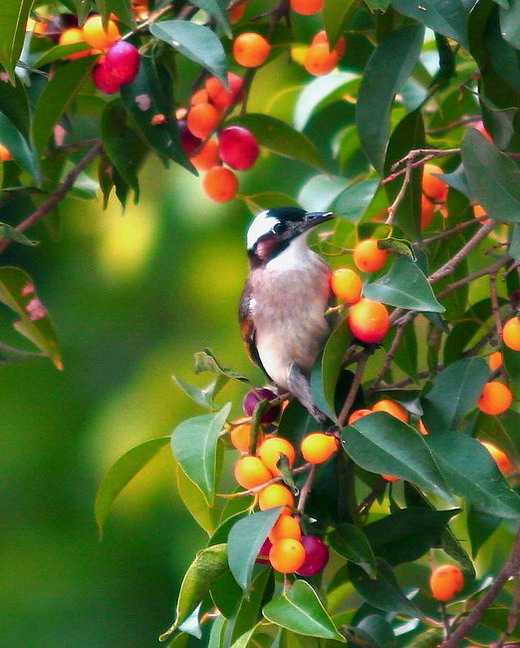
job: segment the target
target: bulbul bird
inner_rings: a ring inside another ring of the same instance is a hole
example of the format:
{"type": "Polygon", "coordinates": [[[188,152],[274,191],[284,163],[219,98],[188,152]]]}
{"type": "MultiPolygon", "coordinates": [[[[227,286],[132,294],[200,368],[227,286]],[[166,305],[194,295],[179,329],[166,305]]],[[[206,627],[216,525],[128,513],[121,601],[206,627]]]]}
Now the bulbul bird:
{"type": "Polygon", "coordinates": [[[319,255],[309,249],[307,241],[309,233],[317,226],[333,218],[332,212],[309,212],[295,207],[281,207],[264,210],[255,217],[247,232],[247,249],[250,265],[250,270],[240,302],[239,315],[242,335],[251,358],[281,391],[289,391],[304,405],[316,420],[323,422],[328,418],[316,406],[313,400],[309,379],[311,370],[332,330],[324,314],[332,300],[329,266],[319,255]]]}

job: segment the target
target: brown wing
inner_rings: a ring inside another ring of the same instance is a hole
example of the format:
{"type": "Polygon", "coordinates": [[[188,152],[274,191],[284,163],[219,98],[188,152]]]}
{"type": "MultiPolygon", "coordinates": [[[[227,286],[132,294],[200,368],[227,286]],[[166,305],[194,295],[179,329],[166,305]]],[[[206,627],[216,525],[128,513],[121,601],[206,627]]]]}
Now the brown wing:
{"type": "Polygon", "coordinates": [[[249,282],[247,282],[241,297],[239,305],[239,320],[242,337],[249,355],[250,359],[266,373],[259,356],[256,344],[256,329],[253,320],[250,307],[251,297],[251,287],[249,282]]]}

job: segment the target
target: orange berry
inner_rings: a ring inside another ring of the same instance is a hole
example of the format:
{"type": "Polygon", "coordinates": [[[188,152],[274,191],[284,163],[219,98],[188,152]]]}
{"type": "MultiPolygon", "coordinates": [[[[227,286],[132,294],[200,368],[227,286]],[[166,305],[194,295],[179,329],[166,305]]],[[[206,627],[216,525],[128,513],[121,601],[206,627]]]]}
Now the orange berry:
{"type": "Polygon", "coordinates": [[[284,538],[292,538],[299,541],[302,535],[300,526],[297,520],[293,517],[289,515],[280,515],[280,516],[268,536],[269,540],[274,544],[284,538]]]}
{"type": "Polygon", "coordinates": [[[114,43],[122,37],[117,26],[112,20],[109,20],[105,31],[103,27],[101,15],[93,15],[84,22],[83,29],[83,38],[93,48],[101,50],[106,50],[114,43]]]}
{"type": "Polygon", "coordinates": [[[443,203],[446,201],[448,192],[448,185],[434,174],[443,174],[444,172],[442,168],[437,165],[430,163],[425,163],[423,169],[422,190],[428,199],[434,203],[443,203]]]}
{"type": "Polygon", "coordinates": [[[354,262],[358,269],[364,272],[374,272],[382,268],[386,262],[388,254],[388,251],[378,248],[378,241],[375,239],[365,239],[365,240],[358,242],[354,249],[353,256],[354,262]]]}
{"type": "Polygon", "coordinates": [[[221,119],[221,114],[217,108],[210,103],[206,102],[207,103],[198,103],[191,107],[188,113],[187,120],[187,125],[190,132],[195,136],[201,139],[206,139],[215,129],[218,125],[221,119]]]}
{"type": "Polygon", "coordinates": [[[322,10],[324,4],[324,0],[290,0],[290,6],[293,11],[302,15],[312,15],[322,10]]]}
{"type": "Polygon", "coordinates": [[[204,87],[194,92],[190,99],[190,103],[192,106],[201,103],[209,103],[209,98],[207,90],[204,87]]]}
{"type": "Polygon", "coordinates": [[[500,382],[496,381],[489,381],[485,386],[477,402],[478,408],[483,412],[490,415],[497,415],[502,413],[509,409],[513,401],[513,396],[511,391],[507,386],[500,382]]]}
{"type": "MultiPolygon", "coordinates": [[[[235,448],[243,452],[248,453],[249,451],[251,440],[251,431],[252,427],[250,422],[244,422],[234,426],[230,431],[230,441],[235,448]]],[[[262,441],[261,432],[258,436],[258,442],[262,441]]]]}
{"type": "Polygon", "coordinates": [[[209,171],[211,168],[220,164],[219,145],[217,139],[209,139],[202,147],[198,153],[190,157],[190,160],[198,171],[209,171]]]}
{"type": "Polygon", "coordinates": [[[339,56],[335,50],[330,51],[328,43],[320,43],[309,46],[305,54],[303,64],[306,71],[315,76],[320,76],[325,75],[332,71],[336,66],[339,60],[339,56]]]}
{"type": "Polygon", "coordinates": [[[404,407],[398,403],[392,400],[388,399],[384,399],[374,404],[372,408],[372,412],[385,412],[406,423],[408,422],[408,414],[404,407]]]}
{"type": "Polygon", "coordinates": [[[387,333],[390,326],[390,320],[388,311],[382,303],[364,298],[350,308],[348,319],[351,331],[356,338],[361,341],[367,343],[376,343],[381,341],[387,333]]]}
{"type": "MultiPolygon", "coordinates": [[[[84,34],[82,30],[78,28],[70,28],[63,31],[60,36],[59,41],[59,45],[70,45],[85,42],[84,34]]],[[[92,53],[91,50],[85,50],[85,51],[69,54],[66,58],[70,60],[73,60],[90,55],[92,53]]]]}
{"type": "Polygon", "coordinates": [[[233,54],[236,62],[245,67],[253,68],[261,66],[267,59],[271,50],[271,46],[267,40],[262,36],[254,32],[245,32],[236,37],[233,44],[233,54]]]}
{"type": "Polygon", "coordinates": [[[503,364],[503,354],[499,351],[495,351],[488,356],[488,363],[491,371],[495,371],[500,368],[503,364]]]}
{"type": "Polygon", "coordinates": [[[421,197],[421,216],[420,223],[421,229],[426,229],[430,224],[433,219],[436,207],[436,205],[423,194],[421,197]]]}
{"type": "Polygon", "coordinates": [[[260,446],[258,450],[258,455],[263,462],[272,473],[278,477],[281,473],[277,466],[277,464],[281,454],[285,455],[291,468],[294,463],[296,454],[293,445],[287,440],[281,437],[274,436],[265,440],[260,446]]]}
{"type": "Polygon", "coordinates": [[[239,485],[248,490],[262,485],[269,481],[273,476],[268,469],[259,458],[251,455],[247,455],[238,459],[235,464],[234,469],[234,476],[239,485]]]}
{"type": "Polygon", "coordinates": [[[312,464],[321,464],[328,460],[338,449],[338,441],[334,436],[319,432],[306,435],[302,441],[300,448],[303,458],[308,462],[312,464]]]}
{"type": "Polygon", "coordinates": [[[482,223],[484,223],[488,221],[490,219],[486,218],[487,214],[486,210],[479,204],[475,204],[473,207],[473,213],[475,218],[480,218],[482,223]]]}
{"type": "Polygon", "coordinates": [[[357,410],[356,410],[351,413],[348,419],[348,424],[352,424],[354,423],[361,418],[368,415],[372,413],[372,409],[362,408],[357,410]]]}
{"type": "Polygon", "coordinates": [[[223,111],[227,109],[241,99],[244,82],[243,78],[232,72],[228,72],[227,78],[229,89],[227,89],[221,81],[215,77],[211,77],[206,80],[205,87],[208,93],[209,98],[217,108],[223,111]]]}
{"type": "Polygon", "coordinates": [[[234,198],[238,190],[238,180],[235,174],[230,169],[219,166],[214,166],[207,172],[202,181],[202,187],[208,197],[215,202],[225,202],[234,198]]]}
{"type": "Polygon", "coordinates": [[[390,475],[383,474],[380,476],[386,480],[386,481],[391,482],[396,482],[401,480],[399,479],[401,478],[390,475]]]}
{"type": "Polygon", "coordinates": [[[284,485],[275,483],[267,486],[260,491],[258,498],[259,508],[262,510],[283,506],[282,514],[291,514],[291,508],[295,505],[294,497],[290,489],[284,485]]]}
{"type": "Polygon", "coordinates": [[[291,538],[284,538],[273,544],[269,552],[269,560],[273,568],[280,573],[292,573],[298,570],[304,563],[306,554],[304,546],[298,540],[291,538]]]}
{"type": "Polygon", "coordinates": [[[515,351],[520,351],[520,320],[516,316],[511,318],[504,324],[502,334],[502,338],[505,345],[509,348],[515,351]]]}
{"type": "Polygon", "coordinates": [[[434,569],[431,574],[430,579],[430,587],[433,597],[438,601],[445,602],[451,600],[461,592],[464,587],[464,574],[457,566],[450,564],[444,564],[434,569]]]}
{"type": "Polygon", "coordinates": [[[352,270],[348,268],[340,268],[333,271],[331,277],[331,288],[334,294],[340,299],[349,304],[353,304],[360,300],[363,284],[360,276],[352,270]]]}
{"type": "Polygon", "coordinates": [[[8,161],[12,159],[12,156],[10,152],[4,145],[0,144],[0,160],[3,161],[8,161]]]}
{"type": "Polygon", "coordinates": [[[232,24],[236,24],[241,20],[244,15],[246,8],[247,2],[243,2],[230,9],[228,13],[230,22],[232,24]]]}
{"type": "Polygon", "coordinates": [[[428,435],[429,433],[426,427],[422,421],[423,420],[419,420],[419,430],[422,435],[428,435]]]}
{"type": "MultiPolygon", "coordinates": [[[[311,41],[311,45],[321,44],[324,43],[329,45],[329,41],[328,36],[325,30],[320,30],[322,31],[317,32],[311,41]]],[[[340,58],[343,56],[346,50],[346,41],[344,37],[340,36],[334,48],[334,49],[340,58]]]]}
{"type": "Polygon", "coordinates": [[[478,440],[489,452],[497,464],[498,468],[504,475],[508,475],[515,470],[515,465],[511,461],[506,453],[502,450],[493,444],[489,442],[478,440]]]}

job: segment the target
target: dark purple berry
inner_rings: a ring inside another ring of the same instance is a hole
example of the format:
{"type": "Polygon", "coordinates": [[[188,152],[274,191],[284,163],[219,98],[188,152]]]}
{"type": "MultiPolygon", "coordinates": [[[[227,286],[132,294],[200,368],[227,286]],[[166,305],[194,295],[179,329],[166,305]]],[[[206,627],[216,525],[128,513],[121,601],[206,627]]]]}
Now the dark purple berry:
{"type": "Polygon", "coordinates": [[[244,128],[239,126],[230,126],[222,130],[219,135],[219,144],[220,154],[222,161],[233,169],[238,170],[246,170],[252,167],[259,155],[260,150],[257,138],[251,132],[244,128]]]}
{"type": "Polygon", "coordinates": [[[303,535],[300,541],[304,546],[306,554],[305,560],[302,566],[298,569],[297,574],[304,576],[313,576],[322,572],[326,565],[329,559],[329,549],[321,539],[313,535],[303,535]]]}
{"type": "MultiPolygon", "coordinates": [[[[251,416],[257,404],[261,401],[266,399],[270,401],[278,398],[276,394],[269,390],[264,388],[258,388],[260,389],[253,390],[247,393],[244,399],[243,406],[244,411],[247,416],[251,416]]],[[[263,414],[261,420],[262,423],[269,423],[278,418],[281,409],[279,403],[267,409],[263,414]]]]}
{"type": "Polygon", "coordinates": [[[182,145],[185,152],[188,157],[192,156],[198,149],[202,141],[201,139],[193,135],[189,129],[187,125],[186,119],[181,119],[177,121],[182,145]]]}
{"type": "Polygon", "coordinates": [[[140,54],[136,47],[129,43],[123,40],[117,40],[108,50],[105,60],[105,65],[108,73],[114,78],[118,80],[120,84],[124,84],[131,83],[136,77],[138,73],[140,61],[140,54]]]}

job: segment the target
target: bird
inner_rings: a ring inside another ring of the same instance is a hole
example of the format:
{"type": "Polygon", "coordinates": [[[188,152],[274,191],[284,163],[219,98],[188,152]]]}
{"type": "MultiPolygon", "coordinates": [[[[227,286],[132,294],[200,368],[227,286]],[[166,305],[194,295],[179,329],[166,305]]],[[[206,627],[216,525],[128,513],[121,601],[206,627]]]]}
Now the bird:
{"type": "Polygon", "coordinates": [[[331,270],[325,260],[308,247],[308,236],[314,228],[334,217],[331,211],[308,211],[295,207],[279,207],[263,210],[255,217],[247,231],[246,241],[250,269],[239,304],[239,318],[242,336],[251,360],[260,367],[279,391],[287,391],[296,397],[317,421],[324,423],[328,417],[316,406],[311,392],[310,375],[313,365],[320,355],[331,332],[331,325],[325,316],[325,311],[333,302],[330,281],[331,270]]]}

